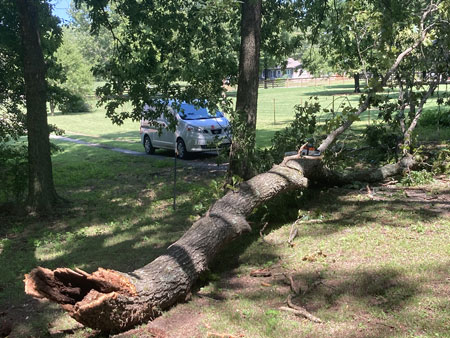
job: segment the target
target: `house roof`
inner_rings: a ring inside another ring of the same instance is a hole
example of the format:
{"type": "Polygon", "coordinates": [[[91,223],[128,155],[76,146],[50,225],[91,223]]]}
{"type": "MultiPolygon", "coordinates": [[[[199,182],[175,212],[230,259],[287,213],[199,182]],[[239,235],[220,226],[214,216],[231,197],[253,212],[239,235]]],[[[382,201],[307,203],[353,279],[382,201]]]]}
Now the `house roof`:
{"type": "Polygon", "coordinates": [[[301,64],[300,62],[292,58],[288,58],[287,61],[286,69],[287,68],[294,68],[292,69],[298,68],[301,64]]]}

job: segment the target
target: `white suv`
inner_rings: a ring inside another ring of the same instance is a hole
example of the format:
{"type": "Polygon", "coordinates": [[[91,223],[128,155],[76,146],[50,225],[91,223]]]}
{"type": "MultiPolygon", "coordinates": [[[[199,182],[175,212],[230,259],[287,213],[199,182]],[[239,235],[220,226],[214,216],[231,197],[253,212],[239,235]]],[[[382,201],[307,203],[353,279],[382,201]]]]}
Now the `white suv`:
{"type": "MultiPolygon", "coordinates": [[[[176,150],[177,156],[182,159],[186,158],[190,152],[199,152],[210,151],[222,147],[229,147],[231,144],[231,133],[229,121],[224,116],[221,112],[217,111],[213,113],[206,108],[197,107],[183,102],[180,105],[180,109],[176,111],[169,104],[165,113],[160,116],[155,122],[151,123],[142,117],[140,129],[141,141],[147,154],[153,154],[157,148],[176,150]],[[167,114],[172,114],[177,122],[176,131],[170,131],[168,128],[170,120],[166,118],[167,114]]],[[[147,106],[145,106],[144,111],[153,109],[147,106]]]]}

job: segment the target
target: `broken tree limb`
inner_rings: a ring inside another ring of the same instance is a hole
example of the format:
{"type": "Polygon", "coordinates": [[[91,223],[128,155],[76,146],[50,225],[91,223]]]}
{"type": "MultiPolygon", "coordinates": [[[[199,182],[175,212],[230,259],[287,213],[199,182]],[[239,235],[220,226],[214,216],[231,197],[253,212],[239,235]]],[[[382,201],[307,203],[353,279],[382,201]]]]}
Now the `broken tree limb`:
{"type": "Polygon", "coordinates": [[[319,318],[313,315],[304,308],[301,306],[294,304],[292,301],[293,296],[291,295],[289,295],[287,300],[289,308],[296,310],[298,314],[306,318],[311,321],[315,322],[316,323],[322,323],[322,320],[319,318]]]}
{"type": "MultiPolygon", "coordinates": [[[[426,21],[431,17],[433,13],[437,11],[439,7],[440,1],[435,2],[431,1],[422,14],[419,25],[419,34],[415,41],[408,47],[400,53],[397,56],[391,66],[381,78],[379,87],[384,87],[405,58],[421,45],[428,36],[434,25],[434,23],[426,25],[426,21]]],[[[349,128],[353,123],[354,119],[350,119],[345,121],[338,127],[327,135],[327,136],[318,147],[318,151],[322,153],[335,142],[337,138],[349,128]]],[[[367,93],[364,101],[360,105],[358,109],[354,114],[354,117],[358,117],[367,110],[371,102],[377,91],[372,90],[367,93]]]]}
{"type": "Polygon", "coordinates": [[[280,307],[279,309],[281,310],[290,312],[303,317],[307,319],[316,323],[322,323],[321,319],[313,315],[304,308],[301,306],[294,304],[292,301],[293,296],[295,295],[299,295],[301,291],[300,286],[296,283],[291,274],[284,274],[287,279],[290,285],[291,290],[294,294],[290,294],[287,298],[287,303],[289,307],[280,307]]]}
{"type": "Polygon", "coordinates": [[[307,176],[312,182],[316,182],[321,185],[328,186],[340,186],[352,183],[356,181],[362,182],[373,183],[381,182],[390,177],[399,175],[413,167],[416,163],[412,155],[407,154],[396,163],[392,164],[388,164],[378,168],[345,172],[341,172],[333,171],[325,167],[316,166],[316,171],[307,176]]]}

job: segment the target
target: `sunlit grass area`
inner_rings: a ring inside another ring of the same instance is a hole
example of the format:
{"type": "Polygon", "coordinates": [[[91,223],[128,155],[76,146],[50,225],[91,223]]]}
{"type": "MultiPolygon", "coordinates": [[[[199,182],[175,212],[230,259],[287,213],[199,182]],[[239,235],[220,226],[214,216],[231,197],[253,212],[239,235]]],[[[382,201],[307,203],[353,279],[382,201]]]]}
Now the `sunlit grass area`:
{"type": "MultiPolygon", "coordinates": [[[[322,107],[331,111],[332,109],[337,113],[341,111],[344,105],[358,107],[360,95],[353,93],[353,82],[347,80],[336,83],[326,83],[316,86],[285,88],[277,88],[259,89],[257,125],[257,147],[268,147],[275,132],[288,126],[294,117],[294,107],[299,104],[303,104],[308,100],[319,102],[322,107]]],[[[48,116],[49,122],[66,131],[65,136],[76,138],[87,142],[98,143],[112,147],[118,147],[141,152],[143,148],[140,143],[139,128],[139,121],[125,120],[123,124],[119,126],[112,123],[110,119],[105,116],[105,109],[96,106],[96,102],[91,102],[94,111],[87,113],[76,113],[63,115],[58,113],[54,116],[48,116]]],[[[360,133],[365,127],[378,119],[378,111],[373,107],[362,114],[359,121],[354,122],[352,129],[360,133]]],[[[443,128],[442,133],[438,135],[432,131],[425,132],[424,139],[434,139],[438,137],[442,140],[449,139],[448,128],[443,128]]],[[[438,109],[436,104],[437,94],[428,101],[426,109],[438,109]]],[[[318,115],[318,121],[322,122],[331,117],[331,112],[318,115]]],[[[394,100],[398,97],[397,91],[386,90],[386,94],[394,100]]],[[[445,85],[440,85],[440,95],[446,91],[445,85]]],[[[230,91],[228,96],[235,97],[236,92],[230,91]]]]}

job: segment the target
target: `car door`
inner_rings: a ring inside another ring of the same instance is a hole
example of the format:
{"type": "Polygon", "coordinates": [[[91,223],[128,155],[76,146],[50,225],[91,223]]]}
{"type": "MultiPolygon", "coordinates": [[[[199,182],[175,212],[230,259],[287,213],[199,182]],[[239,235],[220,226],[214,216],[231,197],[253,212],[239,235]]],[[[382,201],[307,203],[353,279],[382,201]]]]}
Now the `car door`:
{"type": "Polygon", "coordinates": [[[158,146],[155,142],[155,146],[158,147],[169,149],[174,149],[175,139],[175,133],[172,131],[168,129],[169,124],[168,119],[167,119],[165,114],[170,114],[170,112],[166,112],[168,113],[163,113],[157,120],[158,125],[161,127],[161,131],[159,135],[157,135],[156,134],[158,146]]]}

